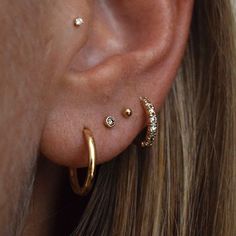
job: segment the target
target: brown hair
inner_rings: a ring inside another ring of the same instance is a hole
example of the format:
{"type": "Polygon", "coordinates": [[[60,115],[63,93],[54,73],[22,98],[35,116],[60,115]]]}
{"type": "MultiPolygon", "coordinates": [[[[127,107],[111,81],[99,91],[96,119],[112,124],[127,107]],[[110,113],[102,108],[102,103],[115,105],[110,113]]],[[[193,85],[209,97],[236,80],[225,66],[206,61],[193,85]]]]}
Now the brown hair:
{"type": "Polygon", "coordinates": [[[159,141],[152,150],[142,150],[132,144],[124,153],[114,160],[101,166],[94,190],[76,231],[72,235],[137,235],[192,235],[221,235],[228,236],[236,234],[235,221],[235,176],[233,172],[235,165],[235,134],[233,94],[235,94],[234,68],[235,64],[235,49],[232,6],[229,0],[196,0],[193,15],[190,37],[185,56],[175,83],[160,113],[160,130],[159,141]]]}

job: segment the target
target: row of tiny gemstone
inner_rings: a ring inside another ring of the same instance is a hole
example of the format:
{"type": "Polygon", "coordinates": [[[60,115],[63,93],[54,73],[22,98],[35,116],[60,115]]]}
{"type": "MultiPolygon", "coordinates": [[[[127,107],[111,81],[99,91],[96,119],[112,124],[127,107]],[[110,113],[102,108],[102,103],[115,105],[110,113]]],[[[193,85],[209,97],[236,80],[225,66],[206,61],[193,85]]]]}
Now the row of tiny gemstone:
{"type": "Polygon", "coordinates": [[[142,144],[145,146],[152,146],[152,145],[157,134],[157,128],[158,130],[157,123],[157,117],[155,112],[155,108],[154,107],[147,98],[143,98],[144,103],[147,108],[149,114],[148,121],[149,122],[148,125],[147,136],[147,140],[142,144]]]}

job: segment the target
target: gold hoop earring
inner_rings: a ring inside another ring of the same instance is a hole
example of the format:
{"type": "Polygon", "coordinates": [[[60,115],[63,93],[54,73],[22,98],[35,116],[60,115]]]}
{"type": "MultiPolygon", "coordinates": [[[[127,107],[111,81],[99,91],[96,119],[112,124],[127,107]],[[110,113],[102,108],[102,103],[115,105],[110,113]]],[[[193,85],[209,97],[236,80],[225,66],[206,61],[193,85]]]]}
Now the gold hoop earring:
{"type": "Polygon", "coordinates": [[[148,98],[144,97],[140,97],[140,101],[145,111],[146,116],[146,120],[147,130],[145,139],[141,142],[141,146],[144,147],[150,147],[153,145],[155,138],[157,134],[158,128],[157,121],[157,117],[154,106],[153,105],[149,100],[148,98]]]}
{"type": "Polygon", "coordinates": [[[94,139],[92,133],[88,128],[84,128],[83,132],[87,145],[89,151],[88,166],[87,174],[86,179],[83,186],[81,187],[79,183],[77,173],[77,169],[75,168],[69,168],[69,173],[71,186],[73,191],[77,194],[81,196],[83,196],[85,195],[91,190],[93,183],[95,175],[96,161],[96,148],[94,139]]]}

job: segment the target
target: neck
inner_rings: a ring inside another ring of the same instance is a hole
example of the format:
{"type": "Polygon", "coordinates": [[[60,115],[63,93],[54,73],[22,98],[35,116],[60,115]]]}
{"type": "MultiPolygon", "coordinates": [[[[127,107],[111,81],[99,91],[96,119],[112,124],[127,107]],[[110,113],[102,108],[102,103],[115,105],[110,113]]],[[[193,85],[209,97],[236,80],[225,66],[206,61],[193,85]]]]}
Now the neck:
{"type": "Polygon", "coordinates": [[[62,182],[65,182],[65,169],[54,164],[48,161],[42,157],[39,157],[39,160],[35,179],[35,183],[28,215],[26,219],[23,235],[30,235],[39,236],[43,235],[45,236],[50,235],[54,235],[56,227],[60,227],[56,224],[58,214],[64,209],[61,205],[61,200],[64,186],[62,182]]]}

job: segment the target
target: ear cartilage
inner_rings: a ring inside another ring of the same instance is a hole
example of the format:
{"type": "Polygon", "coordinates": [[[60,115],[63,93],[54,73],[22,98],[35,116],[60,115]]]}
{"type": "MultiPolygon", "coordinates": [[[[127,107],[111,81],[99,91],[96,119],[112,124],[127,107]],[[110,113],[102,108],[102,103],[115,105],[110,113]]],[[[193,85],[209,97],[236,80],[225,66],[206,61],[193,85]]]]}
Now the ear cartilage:
{"type": "Polygon", "coordinates": [[[83,18],[79,17],[77,17],[74,21],[74,26],[76,27],[80,27],[83,23],[84,25],[84,21],[83,18]]]}
{"type": "Polygon", "coordinates": [[[104,125],[108,128],[110,128],[114,127],[116,122],[114,117],[110,116],[106,116],[108,117],[105,117],[104,125]]]}
{"type": "Polygon", "coordinates": [[[131,114],[133,113],[131,109],[129,108],[127,108],[123,110],[122,115],[126,118],[128,118],[133,115],[131,114]]]}

